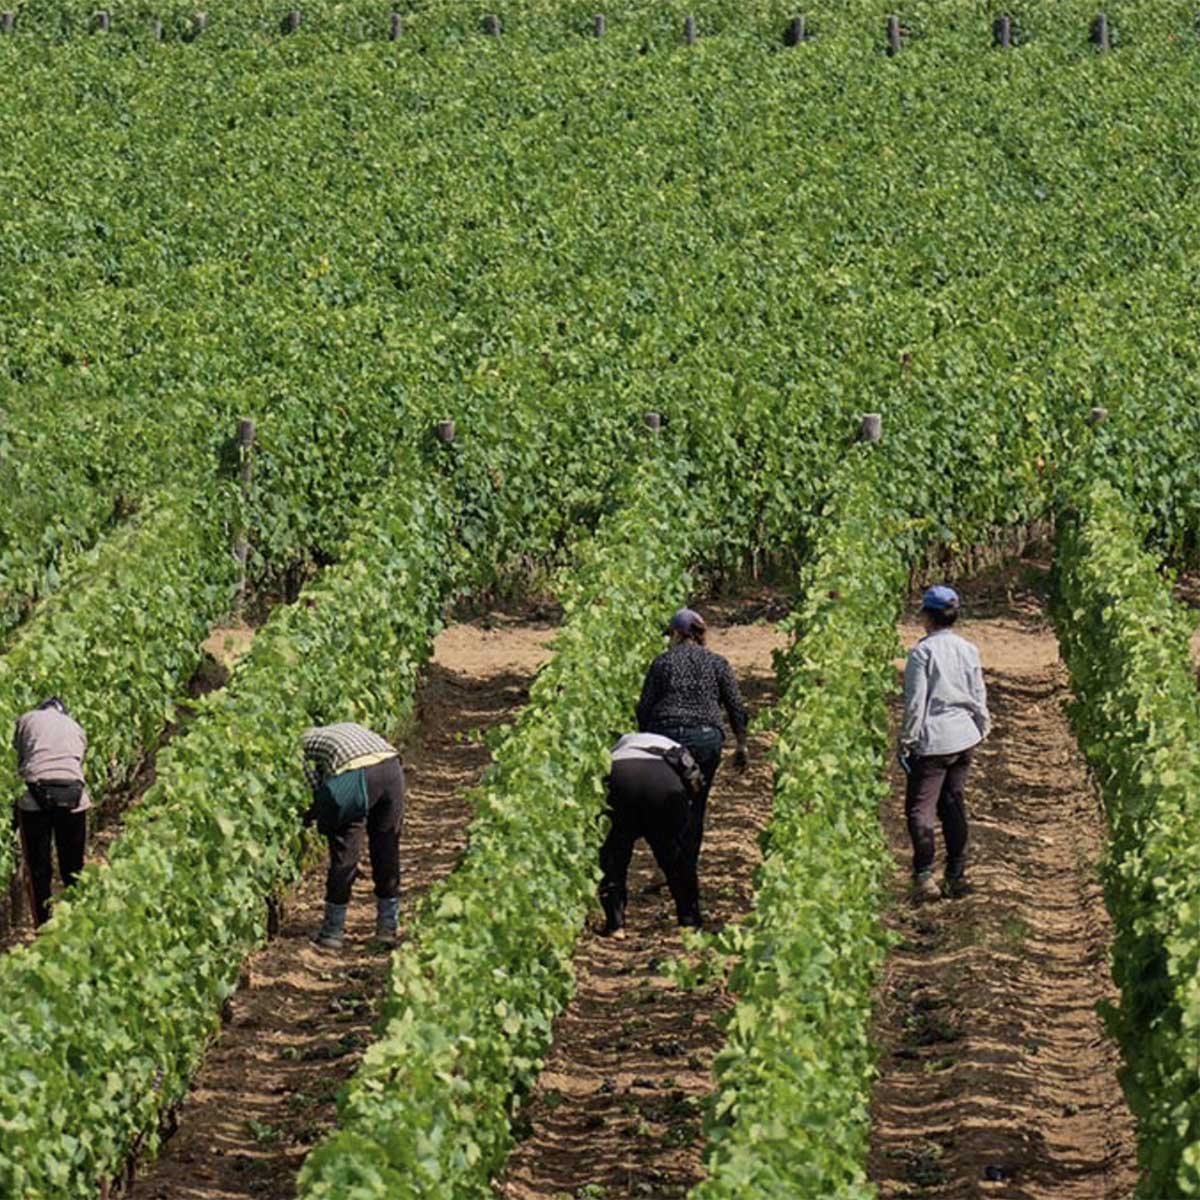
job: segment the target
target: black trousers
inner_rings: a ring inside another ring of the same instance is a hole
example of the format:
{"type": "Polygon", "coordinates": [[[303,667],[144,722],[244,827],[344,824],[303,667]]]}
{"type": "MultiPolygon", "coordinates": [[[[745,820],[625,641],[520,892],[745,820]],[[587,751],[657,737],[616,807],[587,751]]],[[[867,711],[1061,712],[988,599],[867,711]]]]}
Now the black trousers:
{"type": "Polygon", "coordinates": [[[366,781],[368,797],[368,815],[350,823],[327,836],[330,858],[326,887],[326,902],[343,905],[349,902],[352,886],[358,875],[364,840],[368,848],[375,894],[379,899],[390,899],[400,896],[399,840],[402,828],[405,786],[404,772],[399,759],[393,758],[366,768],[366,781]]]}
{"type": "Polygon", "coordinates": [[[52,844],[57,853],[59,871],[64,887],[70,887],[83,867],[87,841],[87,812],[74,812],[60,807],[36,811],[17,810],[22,846],[31,880],[35,906],[34,919],[39,927],[49,919],[49,903],[52,892],[52,844]]]}
{"type": "Polygon", "coordinates": [[[600,895],[610,930],[623,926],[627,899],[627,872],[637,838],[645,838],[668,883],[680,922],[698,921],[698,886],[696,862],[691,852],[691,813],[685,786],[676,771],[661,760],[632,758],[613,763],[608,782],[611,828],[599,854],[602,872],[600,895]]]}
{"type": "Polygon", "coordinates": [[[964,795],[966,782],[973,758],[973,748],[952,755],[930,755],[914,757],[906,786],[906,816],[913,849],[913,875],[918,876],[931,872],[935,858],[935,814],[942,827],[947,857],[946,875],[952,879],[960,877],[964,872],[969,831],[964,795]]]}

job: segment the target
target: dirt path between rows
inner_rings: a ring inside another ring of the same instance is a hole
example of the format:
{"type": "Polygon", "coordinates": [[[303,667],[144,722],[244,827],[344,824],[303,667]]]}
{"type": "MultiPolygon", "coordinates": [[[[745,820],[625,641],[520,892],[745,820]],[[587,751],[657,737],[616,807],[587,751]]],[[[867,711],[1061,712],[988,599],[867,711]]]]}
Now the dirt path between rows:
{"type": "MultiPolygon", "coordinates": [[[[684,952],[669,894],[643,895],[641,889],[657,875],[648,849],[640,842],[630,870],[630,901],[626,941],[601,938],[589,928],[576,953],[577,993],[555,1024],[553,1045],[541,1078],[518,1125],[519,1142],[495,1191],[506,1200],[559,1200],[566,1197],[645,1198],[660,1200],[684,1195],[701,1175],[701,1101],[712,1088],[711,1065],[721,1040],[714,1018],[729,1001],[713,992],[681,992],[661,974],[661,961],[684,952]]],[[[769,817],[771,802],[770,735],[758,732],[750,738],[751,768],[742,776],[733,771],[726,755],[711,797],[700,872],[702,907],[710,927],[739,919],[753,906],[752,873],[761,859],[756,837],[769,817]]],[[[787,642],[763,617],[779,618],[786,610],[776,597],[761,597],[738,604],[701,606],[711,625],[709,646],[732,661],[752,715],[774,701],[772,651],[787,642]]]]}
{"type": "MultiPolygon", "coordinates": [[[[232,999],[232,1017],[214,1043],[181,1113],[179,1129],[137,1184],[136,1195],[157,1200],[292,1200],[296,1174],[308,1150],[334,1124],[336,1094],[351,1073],[371,1035],[379,996],[386,981],[389,953],[372,943],[374,901],[365,860],[348,915],[346,948],[339,952],[320,951],[307,939],[322,917],[325,855],[308,869],[289,901],[279,935],[249,961],[249,982],[232,999]]],[[[470,812],[463,795],[479,779],[490,758],[481,734],[497,724],[512,719],[526,700],[531,680],[547,654],[554,627],[546,621],[526,622],[497,615],[444,630],[418,692],[417,728],[403,750],[408,794],[402,840],[402,929],[423,891],[452,868],[464,847],[470,812]]]]}
{"type": "MultiPolygon", "coordinates": [[[[971,823],[970,877],[977,890],[973,896],[914,908],[908,898],[910,846],[903,818],[903,781],[897,769],[883,819],[897,863],[896,895],[887,921],[902,940],[887,963],[874,1036],[881,1049],[880,1076],[874,1093],[870,1173],[882,1200],[1002,1198],[1006,1200],[1127,1200],[1137,1179],[1132,1121],[1117,1082],[1118,1050],[1105,1036],[1095,1004],[1117,998],[1108,970],[1110,928],[1096,869],[1106,838],[1103,812],[1063,711],[1069,680],[1043,606],[1048,582],[1045,563],[1027,561],[976,581],[964,589],[968,615],[960,632],[981,648],[995,728],[978,753],[967,794],[971,823]]],[[[912,622],[900,630],[907,647],[922,633],[912,622]]]]}

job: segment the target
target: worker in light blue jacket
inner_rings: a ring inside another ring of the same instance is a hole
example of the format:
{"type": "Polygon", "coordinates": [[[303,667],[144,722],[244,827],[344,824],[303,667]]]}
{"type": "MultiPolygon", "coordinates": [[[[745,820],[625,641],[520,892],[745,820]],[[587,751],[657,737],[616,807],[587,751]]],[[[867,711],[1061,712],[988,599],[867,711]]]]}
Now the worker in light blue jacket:
{"type": "Polygon", "coordinates": [[[920,612],[927,634],[908,655],[905,673],[905,711],[900,737],[900,761],[907,774],[906,816],[913,847],[914,898],[919,901],[968,895],[972,889],[964,874],[969,831],[964,792],[976,745],[990,733],[991,723],[978,648],[951,630],[962,608],[957,592],[942,584],[925,591],[920,612]],[[935,815],[941,824],[946,846],[946,869],[941,887],[933,878],[935,855],[935,815]]]}

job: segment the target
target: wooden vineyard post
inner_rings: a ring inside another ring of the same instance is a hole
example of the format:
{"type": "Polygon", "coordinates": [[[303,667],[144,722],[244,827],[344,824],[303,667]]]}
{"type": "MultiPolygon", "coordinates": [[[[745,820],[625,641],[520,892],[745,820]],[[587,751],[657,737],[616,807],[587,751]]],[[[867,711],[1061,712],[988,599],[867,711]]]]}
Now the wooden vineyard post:
{"type": "Polygon", "coordinates": [[[1105,423],[1108,416],[1108,411],[1106,407],[1092,407],[1089,418],[1089,422],[1093,427],[1097,427],[1105,423]]]}
{"type": "Polygon", "coordinates": [[[285,15],[283,26],[283,32],[286,34],[294,34],[299,30],[302,19],[301,11],[297,9],[292,9],[285,15]]]}
{"type": "Polygon", "coordinates": [[[1010,49],[1012,45],[1012,21],[1010,16],[1006,14],[997,18],[993,27],[993,38],[995,46],[1001,49],[1010,49]]]}
{"type": "Polygon", "coordinates": [[[197,37],[206,29],[208,22],[208,17],[207,12],[197,12],[194,16],[193,20],[192,33],[193,38],[197,37]]]}
{"type": "Polygon", "coordinates": [[[604,14],[598,14],[594,17],[593,24],[593,35],[597,38],[601,38],[606,35],[607,29],[606,18],[604,14]]]}
{"type": "Polygon", "coordinates": [[[1102,12],[1097,15],[1092,24],[1091,31],[1091,39],[1099,53],[1107,53],[1111,48],[1111,38],[1107,15],[1102,12]]]}
{"type": "Polygon", "coordinates": [[[688,45],[694,45],[698,39],[698,35],[696,19],[693,15],[689,15],[685,18],[684,27],[684,42],[688,45]]]}
{"type": "Polygon", "coordinates": [[[501,33],[501,24],[499,16],[495,14],[488,14],[484,17],[483,24],[483,32],[488,36],[495,37],[499,37],[501,33]]]}
{"type": "Polygon", "coordinates": [[[859,441],[867,443],[880,443],[882,435],[882,414],[877,412],[861,413],[859,433],[859,441]]]}
{"type": "Polygon", "coordinates": [[[6,10],[0,13],[0,33],[11,34],[14,32],[15,24],[15,13],[10,10],[6,10]]]}
{"type": "Polygon", "coordinates": [[[161,19],[155,18],[151,20],[151,40],[156,43],[162,42],[163,38],[163,25],[161,19]]]}
{"type": "MultiPolygon", "coordinates": [[[[243,503],[248,505],[253,474],[253,461],[252,452],[255,436],[255,424],[251,418],[242,418],[238,421],[237,436],[240,464],[240,480],[243,503]]],[[[236,611],[240,618],[244,607],[247,584],[248,542],[248,533],[244,525],[240,529],[235,543],[234,554],[238,564],[238,579],[236,599],[236,611]]]]}
{"type": "Polygon", "coordinates": [[[392,12],[390,15],[389,28],[389,40],[396,41],[402,37],[404,28],[402,15],[398,12],[392,12]]]}
{"type": "Polygon", "coordinates": [[[650,411],[645,413],[643,417],[644,424],[651,434],[657,435],[661,432],[662,424],[662,420],[661,415],[657,412],[650,411]]]}
{"type": "Polygon", "coordinates": [[[454,420],[450,419],[442,419],[437,422],[435,429],[435,435],[438,441],[445,445],[451,445],[455,440],[456,433],[454,420]]]}
{"type": "Polygon", "coordinates": [[[894,57],[899,54],[902,47],[899,17],[894,14],[888,16],[886,24],[886,52],[889,57],[894,57]]]}
{"type": "Polygon", "coordinates": [[[806,18],[800,14],[792,18],[784,32],[784,45],[791,47],[800,45],[807,39],[806,26],[806,18]]]}
{"type": "Polygon", "coordinates": [[[98,32],[109,32],[111,23],[109,11],[105,10],[101,10],[94,13],[93,24],[94,30],[98,32]]]}

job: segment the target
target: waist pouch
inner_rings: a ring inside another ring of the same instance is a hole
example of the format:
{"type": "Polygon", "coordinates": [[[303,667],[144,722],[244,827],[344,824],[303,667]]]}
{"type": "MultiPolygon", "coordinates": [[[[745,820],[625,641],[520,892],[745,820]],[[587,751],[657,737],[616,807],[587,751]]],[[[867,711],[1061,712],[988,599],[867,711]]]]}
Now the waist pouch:
{"type": "Polygon", "coordinates": [[[694,796],[698,796],[704,791],[704,777],[694,757],[686,747],[679,745],[666,749],[651,747],[639,747],[642,751],[659,757],[674,770],[683,782],[687,791],[694,796]]]}
{"type": "Polygon", "coordinates": [[[81,801],[84,789],[84,782],[71,780],[44,780],[27,782],[27,790],[40,809],[74,809],[81,801]]]}
{"type": "Polygon", "coordinates": [[[318,830],[323,834],[333,833],[352,822],[366,817],[369,809],[365,767],[331,776],[324,780],[316,792],[314,798],[318,830]]]}

